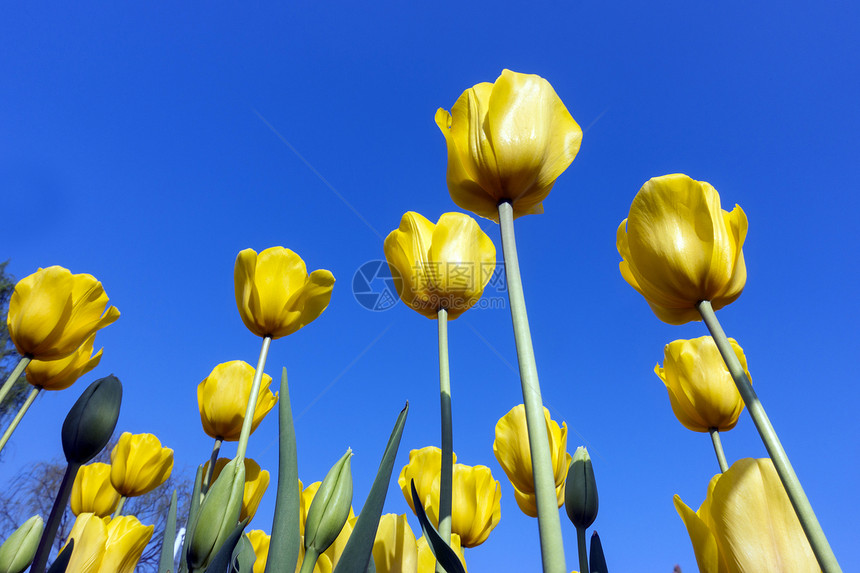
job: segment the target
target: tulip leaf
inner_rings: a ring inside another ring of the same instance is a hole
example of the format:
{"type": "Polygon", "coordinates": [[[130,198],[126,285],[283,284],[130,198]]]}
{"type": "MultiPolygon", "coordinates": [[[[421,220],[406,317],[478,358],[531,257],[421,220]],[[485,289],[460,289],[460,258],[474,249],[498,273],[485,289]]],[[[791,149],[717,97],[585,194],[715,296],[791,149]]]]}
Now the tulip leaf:
{"type": "Polygon", "coordinates": [[[177,493],[175,489],[172,495],[167,518],[164,526],[162,540],[162,546],[158,569],[159,573],[168,573],[174,570],[174,548],[176,536],[177,493]]]}
{"type": "Polygon", "coordinates": [[[418,495],[417,491],[414,484],[414,480],[410,480],[411,492],[416,515],[420,523],[424,535],[428,542],[429,547],[436,558],[438,563],[444,568],[447,573],[465,573],[465,570],[457,555],[442,538],[427,517],[422,501],[418,495]]]}
{"type": "Polygon", "coordinates": [[[599,536],[596,531],[594,531],[591,538],[590,545],[590,573],[608,573],[608,571],[602,546],[599,536]]]}
{"type": "Polygon", "coordinates": [[[356,522],[355,526],[338,563],[333,573],[365,573],[369,571],[373,571],[372,550],[378,526],[406,419],[408,412],[408,401],[398,416],[382,457],[377,475],[356,522]]]}
{"type": "Polygon", "coordinates": [[[215,556],[204,571],[207,573],[223,573],[228,570],[228,567],[232,567],[233,555],[239,541],[250,518],[246,518],[236,526],[227,537],[215,556]]]}
{"type": "Polygon", "coordinates": [[[48,570],[48,573],[65,573],[73,551],[75,540],[71,539],[58,555],[56,559],[48,570]]]}
{"type": "Polygon", "coordinates": [[[230,573],[249,573],[252,571],[256,556],[252,545],[246,534],[242,535],[235,547],[231,562],[230,573]]]}
{"type": "Polygon", "coordinates": [[[187,560],[186,541],[190,540],[193,534],[193,529],[192,525],[195,523],[197,514],[201,505],[200,498],[202,488],[203,470],[203,466],[198,466],[196,474],[190,502],[189,513],[186,523],[186,529],[180,553],[179,573],[184,573],[188,571],[187,560]]]}
{"type": "Polygon", "coordinates": [[[272,527],[272,532],[265,573],[272,573],[276,571],[294,571],[298,560],[300,539],[300,493],[298,484],[297,449],[290,401],[286,367],[283,367],[279,398],[279,463],[277,494],[272,527]]]}

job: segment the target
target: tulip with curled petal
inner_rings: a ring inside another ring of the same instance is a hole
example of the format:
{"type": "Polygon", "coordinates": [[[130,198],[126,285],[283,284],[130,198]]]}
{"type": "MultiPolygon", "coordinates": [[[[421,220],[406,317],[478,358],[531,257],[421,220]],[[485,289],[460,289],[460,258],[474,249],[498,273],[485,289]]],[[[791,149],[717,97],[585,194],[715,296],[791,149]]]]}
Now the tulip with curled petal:
{"type": "MultiPolygon", "coordinates": [[[[240,435],[247,405],[256,369],[244,361],[235,360],[217,365],[207,377],[197,387],[198,406],[204,431],[211,437],[226,441],[237,441],[240,435]]],[[[258,394],[251,431],[254,431],[277,402],[279,394],[270,392],[272,378],[264,372],[258,394]]]]}
{"type": "Polygon", "coordinates": [[[10,299],[7,321],[9,336],[20,354],[40,360],[55,360],[70,355],[98,330],[114,322],[121,315],[116,308],[107,304],[109,300],[100,282],[88,274],[73,274],[67,269],[56,265],[39,270],[18,282],[10,299]]]}
{"type": "Polygon", "coordinates": [[[644,184],[633,200],[628,217],[619,226],[617,232],[617,249],[623,260],[619,265],[623,278],[643,296],[659,319],[670,324],[681,324],[702,319],[696,305],[702,301],[709,301],[715,311],[739,298],[746,282],[746,269],[742,249],[748,226],[746,215],[738,205],[729,213],[721,209],[719,193],[710,184],[694,180],[684,174],[672,174],[650,179],[644,184]]]}
{"type": "Polygon", "coordinates": [[[98,462],[82,466],[77,473],[72,488],[70,500],[70,506],[72,511],[76,516],[85,513],[93,513],[100,517],[108,517],[115,511],[120,501],[121,496],[111,484],[111,468],[109,464],[98,462]]]}
{"type": "MultiPolygon", "coordinates": [[[[244,461],[245,473],[244,471],[245,480],[243,493],[242,506],[239,521],[243,521],[246,517],[253,519],[262,498],[266,491],[270,481],[270,473],[266,470],[262,470],[258,463],[252,459],[245,457],[244,461]]],[[[226,458],[219,458],[216,462],[212,477],[213,482],[219,477],[223,469],[231,460],[226,458]]],[[[203,473],[206,475],[208,471],[209,462],[204,463],[203,473]]]]}
{"type": "Polygon", "coordinates": [[[133,497],[142,495],[155,489],[163,483],[170,477],[173,467],[173,450],[169,448],[163,448],[157,437],[152,434],[132,434],[124,431],[111,453],[111,481],[115,489],[125,497],[133,497]]]}
{"type": "Polygon", "coordinates": [[[480,216],[499,221],[498,204],[505,200],[512,204],[514,217],[543,212],[542,202],[550,192],[555,181],[574,159],[580,147],[582,132],[550,84],[539,76],[513,72],[505,69],[495,83],[480,83],[465,91],[455,103],[450,113],[440,108],[436,113],[436,122],[446,139],[448,155],[447,182],[451,197],[457,205],[480,216]]]}
{"type": "Polygon", "coordinates": [[[27,380],[32,386],[46,390],[62,390],[68,388],[79,378],[93,369],[99,364],[102,354],[101,348],[94,356],[93,351],[95,332],[68,357],[48,361],[34,360],[29,363],[25,371],[27,380]]]}
{"type": "Polygon", "coordinates": [[[272,247],[257,254],[253,249],[246,249],[240,252],[236,260],[234,272],[234,284],[236,303],[243,322],[250,331],[258,336],[276,339],[293,333],[316,319],[328,307],[335,279],[329,270],[315,270],[309,276],[303,259],[291,250],[281,247],[272,247]]]}

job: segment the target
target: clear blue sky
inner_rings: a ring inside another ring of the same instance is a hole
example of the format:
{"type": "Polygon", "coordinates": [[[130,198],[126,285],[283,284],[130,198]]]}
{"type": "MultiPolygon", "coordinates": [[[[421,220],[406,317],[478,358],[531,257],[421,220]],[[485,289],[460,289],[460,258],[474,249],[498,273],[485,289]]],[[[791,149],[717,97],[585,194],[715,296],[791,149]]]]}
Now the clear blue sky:
{"type": "MultiPolygon", "coordinates": [[[[545,202],[546,214],[517,220],[520,258],[544,398],[555,419],[568,422],[570,451],[585,443],[593,456],[601,503],[597,525],[613,572],[696,570],[686,531],[672,504],[673,493],[697,507],[717,466],[707,435],[688,432],[672,416],[665,389],[652,371],[668,341],[704,335],[703,324],[663,325],[618,274],[615,231],[640,186],[650,177],[679,171],[716,186],[727,209],[740,203],[751,222],[744,251],[750,276],[742,298],[719,314],[725,328],[745,348],[753,380],[845,571],[860,569],[858,549],[857,331],[858,94],[858,8],[849,2],[775,4],[660,2],[583,3],[367,3],[351,5],[300,1],[285,7],[192,3],[132,6],[90,3],[4,6],[0,19],[0,179],[5,229],[0,256],[18,278],[55,263],[99,278],[123,316],[95,339],[105,352],[101,365],[69,390],[41,397],[14,437],[0,472],[5,480],[22,464],[61,455],[59,432],[64,414],[90,380],[115,372],[126,391],[118,431],[155,432],[189,473],[208,456],[212,442],[200,429],[195,387],[219,361],[256,361],[260,341],[242,326],[233,299],[233,263],[239,250],[284,245],[301,254],[310,269],[327,268],[338,278],[330,306],[317,322],[274,344],[266,370],[277,379],[282,365],[289,369],[299,448],[299,472],[306,483],[320,479],[348,446],[354,448],[355,506],[361,508],[396,414],[408,398],[411,406],[397,467],[404,465],[411,449],[439,443],[436,325],[402,305],[372,313],[355,302],[350,283],[362,263],[383,258],[382,240],[409,209],[435,220],[455,207],[445,188],[446,149],[432,116],[439,106],[449,109],[464,88],[496,78],[504,67],[547,77],[585,132],[580,153],[545,202]]],[[[470,571],[539,571],[536,522],[517,509],[512,490],[492,454],[493,425],[522,399],[507,308],[469,311],[450,325],[455,450],[462,463],[488,465],[502,484],[502,522],[484,545],[466,552],[470,571]]],[[[747,415],[723,439],[728,458],[764,457],[764,450],[747,415]]],[[[253,435],[248,454],[275,470],[277,419],[271,415],[253,435]]],[[[268,492],[251,527],[269,530],[275,493],[268,492]]],[[[564,517],[568,569],[575,568],[575,533],[564,517]]],[[[386,512],[409,512],[396,484],[390,491],[386,512]]],[[[498,226],[481,222],[500,250],[498,226]]]]}

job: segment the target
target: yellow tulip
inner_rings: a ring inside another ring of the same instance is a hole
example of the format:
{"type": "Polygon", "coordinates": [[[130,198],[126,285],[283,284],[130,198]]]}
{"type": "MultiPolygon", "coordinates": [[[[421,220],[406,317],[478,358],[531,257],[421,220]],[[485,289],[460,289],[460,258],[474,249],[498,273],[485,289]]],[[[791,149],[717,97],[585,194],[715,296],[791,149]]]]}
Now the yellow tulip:
{"type": "MultiPolygon", "coordinates": [[[[494,453],[497,460],[513,485],[517,504],[526,515],[537,517],[536,500],[524,405],[520,404],[512,409],[500,419],[495,428],[494,453]]],[[[565,421],[560,428],[558,423],[551,419],[548,409],[544,408],[545,421],[554,473],[558,507],[564,504],[564,486],[567,473],[572,457],[566,450],[567,438],[567,427],[565,421]]]]}
{"type": "Polygon", "coordinates": [[[123,515],[111,519],[107,526],[107,539],[105,543],[104,553],[98,573],[133,573],[138,562],[144,550],[151,539],[154,529],[154,525],[144,526],[136,517],[129,515],[123,515]]]}
{"type": "Polygon", "coordinates": [[[496,252],[492,241],[470,216],[460,213],[444,213],[436,225],[414,211],[403,214],[399,228],[390,233],[384,243],[384,251],[400,297],[405,303],[424,316],[435,320],[440,309],[447,309],[449,319],[454,319],[474,305],[480,298],[495,269],[496,252]]]}
{"type": "Polygon", "coordinates": [[[121,315],[114,306],[108,307],[108,298],[100,282],[88,274],[73,275],[69,270],[57,265],[39,270],[18,282],[10,299],[7,323],[9,336],[20,354],[39,360],[56,360],[70,355],[98,330],[114,322],[121,315]]]}
{"type": "MultiPolygon", "coordinates": [[[[699,432],[707,432],[713,428],[722,431],[733,429],[744,407],[744,403],[716,345],[710,335],[695,339],[673,341],[664,348],[664,367],[656,365],[654,371],[666,386],[673,412],[679,421],[688,429],[699,432]]],[[[729,341],[750,380],[746,359],[742,349],[735,340],[730,337],[729,341]]]]}
{"type": "Polygon", "coordinates": [[[317,318],[328,306],[335,279],[329,270],[316,270],[308,275],[304,261],[293,251],[280,247],[272,247],[257,254],[253,249],[246,249],[240,252],[236,260],[234,274],[235,297],[240,315],[247,328],[256,335],[276,339],[293,333],[317,318]]]}
{"type": "Polygon", "coordinates": [[[253,573],[264,573],[266,566],[271,537],[261,530],[252,530],[247,532],[247,536],[252,546],[256,557],[253,568],[253,573]]]}
{"type": "Polygon", "coordinates": [[[99,364],[102,354],[101,348],[96,354],[92,356],[95,334],[94,332],[86,341],[67,357],[49,361],[34,360],[29,363],[26,369],[26,378],[31,385],[46,390],[62,390],[68,388],[79,378],[93,369],[99,364]]]}
{"type": "Polygon", "coordinates": [[[157,437],[151,434],[132,434],[124,432],[111,453],[111,481],[115,489],[125,497],[133,497],[142,495],[153,490],[162,484],[170,477],[173,466],[173,449],[163,448],[157,437]]]}
{"type": "MultiPolygon", "coordinates": [[[[253,518],[257,510],[261,500],[266,491],[270,481],[270,473],[266,470],[262,470],[258,463],[252,459],[244,457],[245,475],[245,481],[243,495],[242,506],[239,521],[243,520],[247,517],[253,518]]],[[[219,458],[216,461],[212,477],[210,483],[214,483],[227,463],[232,460],[225,458],[219,458]]],[[[209,466],[208,460],[203,467],[203,475],[207,475],[209,466]]]]}
{"type": "MultiPolygon", "coordinates": [[[[253,383],[255,369],[246,362],[237,360],[217,365],[209,375],[197,387],[198,406],[204,431],[211,437],[227,441],[239,441],[246,408],[253,383]]],[[[253,433],[278,400],[278,393],[273,394],[270,389],[272,378],[264,372],[259,391],[251,431],[253,433]]]]}
{"type": "Polygon", "coordinates": [[[770,459],[756,459],[746,458],[736,461],[725,473],[714,476],[709,485],[706,498],[696,513],[685,505],[677,494],[673,497],[675,506],[687,528],[701,573],[738,573],[752,571],[759,573],[790,571],[820,571],[819,567],[782,484],[770,459]]]}
{"type": "Polygon", "coordinates": [[[381,516],[377,530],[372,551],[375,568],[378,573],[417,573],[418,559],[416,538],[409,525],[405,514],[386,514],[381,516]]]}
{"type": "Polygon", "coordinates": [[[435,120],[446,139],[448,154],[447,181],[450,194],[457,205],[480,216],[498,221],[498,204],[503,201],[511,201],[514,217],[543,212],[542,202],[548,195],[555,181],[574,159],[580,147],[582,132],[550,84],[541,77],[504,70],[495,83],[480,83],[465,91],[455,103],[450,113],[440,108],[436,113],[435,120]]]}
{"type": "Polygon", "coordinates": [[[719,194],[709,183],[694,180],[683,174],[674,174],[649,179],[633,199],[628,218],[623,221],[617,230],[617,249],[622,258],[619,269],[625,280],[644,296],[658,318],[670,324],[681,324],[701,319],[695,304],[707,299],[716,311],[740,297],[746,280],[746,270],[742,249],[748,226],[746,215],[738,205],[729,213],[721,209],[719,194]]]}
{"type": "MultiPolygon", "coordinates": [[[[417,540],[417,573],[435,573],[436,559],[425,537],[423,536],[417,540]]],[[[459,535],[452,533],[450,546],[458,556],[464,569],[467,570],[463,549],[460,540],[459,535]]]]}
{"type": "MultiPolygon", "coordinates": [[[[453,464],[452,514],[452,532],[459,534],[463,547],[474,547],[484,542],[500,520],[500,484],[493,477],[489,468],[485,466],[469,466],[462,464],[453,464]]],[[[438,512],[440,485],[441,449],[434,447],[426,447],[420,450],[414,450],[410,452],[409,462],[400,473],[398,483],[411,509],[415,511],[411,495],[410,482],[414,480],[416,489],[429,519],[434,526],[438,527],[438,512]]]]}
{"type": "Polygon", "coordinates": [[[71,556],[66,569],[70,573],[98,573],[105,554],[105,545],[108,539],[107,524],[110,518],[101,518],[91,513],[82,513],[77,516],[65,545],[68,545],[69,540],[74,539],[75,541],[71,556]]]}
{"type": "Polygon", "coordinates": [[[85,513],[93,513],[100,517],[110,516],[116,509],[121,497],[111,483],[111,465],[104,463],[92,463],[79,468],[73,483],[70,500],[71,510],[76,516],[85,513]]]}

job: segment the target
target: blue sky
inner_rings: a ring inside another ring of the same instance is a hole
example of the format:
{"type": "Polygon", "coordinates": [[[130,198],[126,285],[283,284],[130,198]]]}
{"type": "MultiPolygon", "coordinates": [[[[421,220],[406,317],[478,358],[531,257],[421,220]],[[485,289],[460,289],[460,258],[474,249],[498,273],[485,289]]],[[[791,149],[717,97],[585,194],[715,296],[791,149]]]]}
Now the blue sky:
{"type": "MultiPolygon", "coordinates": [[[[858,173],[858,8],[848,3],[758,5],[686,3],[472,3],[340,5],[305,2],[247,7],[205,3],[132,6],[86,3],[69,6],[34,4],[4,7],[0,26],[0,176],[6,228],[0,256],[18,278],[53,263],[98,277],[123,316],[95,339],[105,352],[101,365],[69,390],[40,398],[11,441],[0,475],[5,480],[22,464],[61,455],[59,432],[64,414],[90,380],[115,372],[126,388],[118,430],[156,433],[188,472],[207,457],[212,443],[200,428],[195,386],[220,362],[239,358],[255,364],[260,341],[243,327],[233,299],[233,263],[239,250],[283,245],[301,254],[310,269],[329,268],[337,279],[331,305],[317,322],[273,345],[266,371],[275,377],[287,366],[299,445],[299,472],[306,483],[320,479],[348,446],[354,448],[355,507],[366,495],[394,419],[407,398],[411,406],[397,467],[405,464],[411,449],[439,443],[436,325],[400,304],[384,312],[367,311],[352,297],[351,280],[362,263],[383,258],[382,241],[409,209],[433,219],[457,209],[445,191],[446,145],[432,118],[438,106],[449,109],[463,90],[508,69],[547,77],[585,132],[580,153],[544,203],[546,214],[521,218],[516,225],[525,291],[545,403],[570,429],[569,450],[585,443],[593,458],[602,503],[596,524],[613,571],[695,571],[692,547],[672,504],[673,493],[697,507],[717,466],[708,437],[687,431],[673,418],[664,387],[652,371],[666,342],[706,334],[701,322],[675,327],[660,323],[618,273],[615,231],[640,186],[651,177],[679,171],[715,185],[726,209],[740,203],[751,222],[744,250],[749,278],[742,298],[718,314],[725,328],[745,349],[754,383],[845,571],[860,568],[856,544],[858,451],[854,407],[859,402],[856,321],[858,173]]],[[[502,521],[486,543],[465,555],[471,571],[539,571],[536,522],[517,509],[512,488],[492,455],[493,425],[521,399],[509,311],[471,309],[449,326],[456,454],[462,463],[488,465],[502,484],[502,521]]],[[[735,430],[723,435],[728,460],[766,455],[746,413],[735,430]]],[[[276,467],[276,418],[271,415],[253,435],[248,454],[272,471],[276,467]]],[[[275,493],[268,493],[251,527],[269,530],[275,493]]],[[[394,484],[385,511],[403,513],[410,509],[394,484]]],[[[568,568],[575,568],[575,530],[564,526],[568,568]]],[[[481,224],[501,252],[497,225],[481,219],[481,224]]]]}

